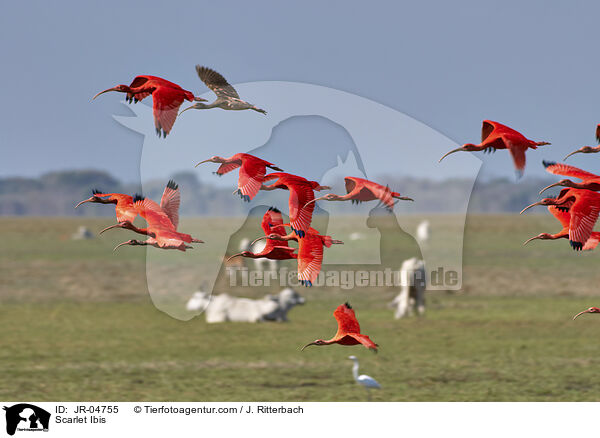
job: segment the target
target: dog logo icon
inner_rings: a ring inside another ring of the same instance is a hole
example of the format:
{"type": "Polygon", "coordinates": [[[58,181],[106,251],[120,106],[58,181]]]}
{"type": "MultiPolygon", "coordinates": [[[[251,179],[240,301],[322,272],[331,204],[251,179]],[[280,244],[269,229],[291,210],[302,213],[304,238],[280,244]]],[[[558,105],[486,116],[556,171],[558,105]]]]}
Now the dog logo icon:
{"type": "Polygon", "coordinates": [[[35,405],[25,403],[21,403],[8,407],[4,406],[3,408],[6,412],[6,430],[9,435],[14,435],[17,430],[22,431],[48,431],[51,414],[45,410],[35,405]]]}

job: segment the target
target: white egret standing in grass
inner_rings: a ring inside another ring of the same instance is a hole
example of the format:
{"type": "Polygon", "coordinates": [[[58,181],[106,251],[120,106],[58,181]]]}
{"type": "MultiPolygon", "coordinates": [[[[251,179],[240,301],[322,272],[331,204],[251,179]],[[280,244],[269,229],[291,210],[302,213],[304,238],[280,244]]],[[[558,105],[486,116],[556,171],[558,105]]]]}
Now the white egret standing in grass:
{"type": "Polygon", "coordinates": [[[381,387],[379,383],[373,378],[367,375],[359,375],[359,365],[358,360],[356,356],[353,355],[348,357],[348,359],[352,360],[354,363],[352,370],[355,381],[359,384],[366,388],[369,401],[371,398],[370,389],[380,389],[381,387]]]}

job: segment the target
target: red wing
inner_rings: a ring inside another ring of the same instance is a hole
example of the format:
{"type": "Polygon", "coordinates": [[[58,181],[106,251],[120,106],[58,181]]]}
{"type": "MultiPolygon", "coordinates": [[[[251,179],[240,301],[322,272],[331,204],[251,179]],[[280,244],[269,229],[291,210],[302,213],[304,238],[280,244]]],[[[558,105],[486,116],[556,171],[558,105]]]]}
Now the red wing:
{"type": "Polygon", "coordinates": [[[345,182],[345,186],[347,194],[351,193],[355,188],[357,184],[355,179],[351,177],[346,177],[344,178],[345,182]]]}
{"type": "Polygon", "coordinates": [[[585,244],[590,237],[594,226],[598,218],[600,210],[598,203],[587,203],[588,199],[584,197],[583,199],[576,201],[570,209],[571,217],[569,232],[569,241],[578,243],[582,245],[585,244]]]}
{"type": "Polygon", "coordinates": [[[346,303],[341,305],[335,310],[333,314],[338,323],[338,330],[334,338],[339,338],[344,336],[349,333],[360,334],[360,326],[357,320],[353,309],[348,305],[350,304],[346,303]]]}
{"type": "Polygon", "coordinates": [[[565,164],[552,162],[544,162],[544,166],[549,173],[559,175],[577,178],[584,180],[589,179],[593,179],[600,178],[600,176],[594,174],[583,170],[573,166],[565,164]]]}
{"type": "Polygon", "coordinates": [[[268,240],[263,253],[267,255],[265,258],[276,260],[283,260],[296,258],[295,249],[291,247],[285,246],[281,246],[282,242],[277,241],[275,246],[271,246],[267,243],[271,242],[268,240]]]}
{"type": "Polygon", "coordinates": [[[177,184],[172,180],[170,180],[164,190],[160,203],[160,207],[165,213],[168,217],[175,228],[177,230],[179,219],[180,197],[180,192],[177,184]]]}
{"type": "MultiPolygon", "coordinates": [[[[145,76],[137,76],[131,83],[129,87],[132,88],[138,88],[142,86],[147,83],[149,79],[145,76]]],[[[151,94],[153,90],[152,91],[146,90],[141,92],[135,93],[127,93],[127,95],[130,99],[134,98],[138,101],[142,100],[151,94]]]]}
{"type": "Polygon", "coordinates": [[[145,76],[138,76],[134,78],[129,87],[132,88],[137,88],[143,85],[147,82],[148,82],[148,78],[145,76]]]}
{"type": "Polygon", "coordinates": [[[162,210],[158,204],[150,199],[145,198],[135,202],[135,206],[139,213],[147,222],[149,228],[163,228],[169,230],[175,231],[175,228],[167,215],[162,210]]]}
{"type": "Polygon", "coordinates": [[[359,342],[364,346],[369,349],[374,350],[376,353],[377,351],[378,344],[374,343],[369,337],[369,336],[356,333],[350,333],[345,336],[349,336],[353,338],[359,342]]]}
{"type": "MultiPolygon", "coordinates": [[[[278,209],[274,208],[269,208],[263,216],[263,218],[261,222],[261,226],[265,234],[268,235],[274,233],[284,236],[286,235],[285,229],[282,225],[283,225],[283,218],[281,213],[278,209]]],[[[287,246],[287,242],[279,242],[278,240],[278,245],[287,246]]]]}
{"type": "Polygon", "coordinates": [[[600,241],[600,233],[598,232],[592,232],[592,233],[590,237],[582,248],[583,251],[586,251],[595,249],[600,241]]]}
{"type": "Polygon", "coordinates": [[[323,256],[323,246],[319,237],[318,236],[310,234],[299,240],[298,261],[298,280],[307,281],[311,283],[315,282],[321,270],[323,256]]]}
{"type": "Polygon", "coordinates": [[[482,129],[481,142],[484,142],[491,133],[496,129],[495,122],[490,121],[488,120],[484,120],[482,124],[482,129]]]}
{"type": "Polygon", "coordinates": [[[170,132],[175,122],[179,108],[184,101],[184,97],[181,90],[168,87],[158,87],[153,93],[153,112],[155,123],[155,127],[162,130],[166,135],[170,132]]]}
{"type": "Polygon", "coordinates": [[[233,161],[221,164],[216,172],[219,175],[223,175],[235,169],[236,169],[242,165],[242,160],[237,160],[233,161]]]}
{"type": "Polygon", "coordinates": [[[243,162],[239,172],[238,187],[242,194],[249,196],[251,200],[259,191],[263,181],[266,171],[265,165],[259,161],[251,159],[245,159],[243,162]]]}
{"type": "Polygon", "coordinates": [[[557,206],[551,205],[547,207],[549,208],[548,209],[553,216],[562,224],[563,228],[569,228],[571,218],[571,214],[567,211],[561,211],[557,206]]]}
{"type": "Polygon", "coordinates": [[[127,221],[132,222],[134,221],[138,214],[138,213],[134,206],[132,196],[124,194],[116,193],[110,194],[97,194],[96,196],[104,197],[108,196],[112,199],[116,199],[117,203],[115,209],[116,218],[118,222],[123,222],[127,221]]]}
{"type": "Polygon", "coordinates": [[[180,235],[172,230],[159,227],[155,227],[153,230],[156,236],[155,238],[158,244],[162,248],[167,248],[178,247],[186,243],[182,240],[180,235]]]}
{"type": "Polygon", "coordinates": [[[305,232],[309,230],[315,205],[315,202],[306,205],[308,202],[314,200],[314,193],[311,187],[306,184],[301,184],[297,185],[288,185],[290,193],[289,200],[289,209],[290,225],[296,230],[301,230],[305,232]]]}
{"type": "Polygon", "coordinates": [[[526,163],[525,149],[514,145],[510,143],[508,148],[512,157],[517,173],[519,177],[523,175],[526,163]]]}
{"type": "Polygon", "coordinates": [[[365,186],[370,192],[390,209],[393,209],[394,203],[393,192],[389,188],[373,182],[369,182],[369,184],[365,186]]]}

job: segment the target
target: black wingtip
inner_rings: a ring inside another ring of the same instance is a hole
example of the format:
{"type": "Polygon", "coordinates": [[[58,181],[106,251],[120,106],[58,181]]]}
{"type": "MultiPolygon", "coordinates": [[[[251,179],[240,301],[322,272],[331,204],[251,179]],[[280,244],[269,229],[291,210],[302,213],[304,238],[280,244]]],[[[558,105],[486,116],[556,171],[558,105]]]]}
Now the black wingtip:
{"type": "Polygon", "coordinates": [[[177,190],[178,189],[178,185],[174,180],[170,179],[168,182],[166,187],[173,190],[177,190]]]}
{"type": "Polygon", "coordinates": [[[583,243],[570,240],[571,241],[569,241],[572,248],[576,251],[581,251],[583,247],[583,243]]]}
{"type": "Polygon", "coordinates": [[[142,201],[146,198],[144,196],[137,193],[134,196],[133,200],[134,204],[136,202],[142,201]]]}
{"type": "Polygon", "coordinates": [[[104,192],[100,190],[96,189],[93,189],[92,192],[93,195],[100,194],[104,194],[104,192]]]}
{"type": "Polygon", "coordinates": [[[281,213],[281,212],[278,208],[274,207],[269,207],[268,211],[273,211],[275,213],[281,213]]]}
{"type": "Polygon", "coordinates": [[[345,302],[345,307],[349,309],[352,309],[352,306],[348,303],[350,302],[345,302]]]}
{"type": "Polygon", "coordinates": [[[544,167],[544,168],[548,168],[549,166],[556,165],[557,163],[553,161],[549,161],[543,160],[542,163],[544,167]]]}

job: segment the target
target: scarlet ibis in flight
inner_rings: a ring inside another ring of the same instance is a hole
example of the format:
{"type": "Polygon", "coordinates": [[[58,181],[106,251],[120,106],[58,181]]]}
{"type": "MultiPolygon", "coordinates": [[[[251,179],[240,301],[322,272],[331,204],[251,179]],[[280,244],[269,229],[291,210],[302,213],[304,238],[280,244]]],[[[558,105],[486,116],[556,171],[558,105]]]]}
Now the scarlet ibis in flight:
{"type": "Polygon", "coordinates": [[[488,120],[483,120],[481,142],[479,145],[468,143],[456,149],[450,151],[440,158],[440,162],[447,156],[453,153],[461,151],[483,151],[489,153],[494,152],[498,149],[508,149],[512,157],[516,169],[517,177],[520,178],[523,174],[525,168],[526,160],[525,153],[528,148],[535,149],[539,146],[551,144],[547,142],[536,142],[528,139],[520,133],[513,129],[500,123],[488,120]]]}
{"type": "Polygon", "coordinates": [[[587,313],[600,313],[600,308],[596,307],[591,307],[587,309],[581,312],[580,312],[573,317],[573,321],[574,320],[581,315],[587,313]]]}
{"type": "Polygon", "coordinates": [[[115,204],[115,210],[117,221],[121,223],[127,222],[132,223],[138,215],[138,212],[134,205],[132,196],[126,194],[116,193],[104,193],[100,190],[94,189],[91,197],[80,202],[74,207],[76,208],[85,203],[115,204]]]}
{"type": "Polygon", "coordinates": [[[558,198],[545,198],[524,208],[521,213],[534,206],[539,205],[544,205],[548,206],[553,205],[562,208],[567,209],[570,215],[568,236],[571,247],[577,251],[582,250],[585,244],[592,234],[593,228],[598,218],[600,210],[600,194],[589,190],[573,189],[564,189],[561,193],[558,198]]]}
{"type": "Polygon", "coordinates": [[[263,181],[277,180],[269,185],[262,184],[261,190],[268,190],[282,189],[290,191],[288,204],[289,208],[290,228],[295,232],[299,238],[303,238],[310,227],[312,219],[312,214],[314,210],[314,203],[310,203],[314,198],[314,191],[329,190],[330,186],[322,186],[317,182],[313,181],[309,181],[302,177],[283,172],[274,172],[265,176],[263,181]]]}
{"type": "Polygon", "coordinates": [[[356,318],[355,313],[348,302],[337,307],[333,314],[338,324],[338,329],[334,337],[328,340],[318,339],[304,346],[302,350],[312,345],[322,346],[336,343],[342,345],[349,346],[361,344],[367,348],[376,352],[378,345],[373,342],[368,336],[360,333],[360,326],[356,318]]]}
{"type": "MultiPolygon", "coordinates": [[[[163,241],[158,238],[158,234],[162,234],[164,240],[167,235],[174,239],[178,239],[188,243],[203,243],[203,241],[194,238],[188,234],[177,232],[179,220],[180,194],[179,186],[171,179],[164,189],[161,199],[160,205],[137,194],[132,200],[133,208],[145,219],[148,224],[148,228],[139,228],[135,226],[129,221],[124,221],[110,226],[102,230],[100,234],[110,229],[119,227],[131,230],[140,234],[147,235],[156,240],[159,247],[163,241]]],[[[149,244],[153,244],[154,240],[150,240],[149,244]]],[[[129,243],[134,245],[137,243],[129,243]]]]}
{"type": "Polygon", "coordinates": [[[268,238],[268,236],[274,233],[280,236],[286,235],[281,212],[276,208],[270,207],[264,215],[261,222],[261,226],[267,239],[265,247],[259,253],[253,253],[250,251],[243,251],[228,258],[227,261],[239,256],[250,258],[265,258],[275,260],[284,260],[297,258],[297,254],[295,254],[295,248],[289,247],[286,240],[278,241],[268,238]]]}
{"type": "Polygon", "coordinates": [[[169,134],[175,122],[179,108],[184,100],[193,101],[206,101],[206,99],[195,97],[193,93],[185,89],[174,83],[159,77],[146,75],[141,75],[134,78],[129,86],[121,84],[103,91],[95,95],[92,100],[104,93],[113,91],[126,93],[126,101],[130,103],[140,101],[152,94],[153,104],[153,111],[156,133],[164,138],[169,134]]]}
{"type": "MultiPolygon", "coordinates": [[[[117,221],[119,222],[102,230],[99,234],[116,227],[125,228],[135,231],[141,234],[148,234],[133,225],[133,222],[139,213],[139,209],[135,206],[133,197],[129,195],[119,194],[103,194],[97,190],[93,190],[94,196],[79,203],[76,208],[83,203],[88,202],[111,203],[116,203],[117,221]]],[[[177,228],[179,220],[180,194],[178,185],[173,180],[169,180],[163,192],[161,200],[160,207],[168,217],[172,225],[177,228]]]]}
{"type": "MultiPolygon", "coordinates": [[[[564,157],[563,161],[566,161],[567,158],[577,153],[596,153],[600,152],[600,145],[595,147],[589,146],[584,146],[577,150],[570,153],[566,156],[564,157]]],[[[596,139],[600,144],[600,124],[598,124],[596,128],[596,139]]]]}
{"type": "MultiPolygon", "coordinates": [[[[568,209],[553,205],[549,205],[548,209],[553,216],[561,223],[563,227],[561,231],[555,234],[546,233],[542,233],[525,241],[523,245],[525,245],[534,240],[554,240],[569,237],[569,231],[571,215],[568,209]]],[[[597,246],[600,241],[600,232],[592,232],[590,238],[585,243],[581,249],[584,251],[593,250],[597,246]]],[[[566,191],[567,189],[562,189],[566,191]]]]}
{"type": "Polygon", "coordinates": [[[134,198],[134,205],[137,209],[140,215],[145,219],[148,224],[148,228],[138,228],[128,222],[123,225],[117,224],[108,228],[120,227],[130,229],[138,233],[150,236],[146,241],[141,241],[133,239],[122,243],[116,246],[114,250],[124,245],[151,245],[161,249],[176,249],[182,251],[194,248],[186,243],[204,243],[202,240],[196,239],[188,234],[177,232],[176,228],[167,212],[169,208],[163,209],[153,201],[137,194],[134,198]]]}
{"type": "Polygon", "coordinates": [[[217,97],[215,101],[209,104],[197,103],[183,110],[180,114],[190,109],[201,109],[220,108],[226,110],[245,110],[250,109],[266,115],[266,111],[240,99],[240,97],[235,89],[227,81],[221,74],[207,67],[197,65],[196,70],[199,77],[209,89],[215,93],[217,97]]]}
{"type": "Polygon", "coordinates": [[[580,189],[584,189],[596,191],[600,191],[600,176],[596,175],[573,166],[559,163],[543,161],[543,165],[549,173],[576,178],[581,179],[581,184],[568,179],[563,179],[544,188],[539,192],[540,194],[549,189],[556,186],[560,186],[580,189]]]}
{"type": "MultiPolygon", "coordinates": [[[[353,361],[352,373],[353,373],[354,380],[368,390],[373,389],[380,389],[381,387],[379,383],[373,378],[367,375],[359,375],[359,363],[357,357],[352,355],[347,358],[353,361]]],[[[370,399],[370,393],[371,392],[367,391],[369,399],[370,399]]]]}
{"type": "Polygon", "coordinates": [[[224,158],[219,156],[214,156],[209,159],[199,162],[196,167],[206,162],[221,163],[221,165],[215,173],[221,176],[239,167],[238,188],[234,193],[238,193],[244,201],[249,202],[257,194],[260,189],[265,176],[267,167],[274,170],[282,171],[282,169],[267,161],[261,159],[250,154],[242,153],[238,153],[228,158],[224,158]]]}
{"type": "Polygon", "coordinates": [[[377,183],[364,179],[356,177],[344,177],[347,194],[342,196],[334,194],[328,194],[308,202],[310,203],[321,200],[334,201],[345,201],[350,200],[354,203],[359,203],[379,199],[382,203],[386,205],[386,209],[391,212],[395,204],[394,199],[411,201],[415,201],[411,198],[402,196],[397,192],[392,191],[387,187],[377,183]]]}
{"type": "Polygon", "coordinates": [[[262,239],[267,239],[277,241],[287,242],[291,240],[297,241],[299,246],[297,255],[298,271],[298,278],[301,284],[310,287],[317,278],[321,269],[323,258],[323,246],[328,248],[335,244],[343,244],[342,241],[334,239],[329,236],[320,235],[318,231],[312,228],[309,228],[302,239],[299,238],[298,233],[294,231],[286,235],[274,230],[278,227],[282,229],[286,226],[291,228],[289,223],[282,225],[274,225],[271,234],[258,238],[251,243],[253,244],[262,239]]]}

